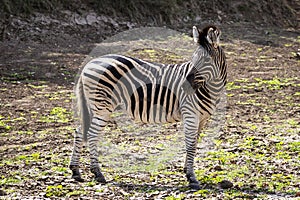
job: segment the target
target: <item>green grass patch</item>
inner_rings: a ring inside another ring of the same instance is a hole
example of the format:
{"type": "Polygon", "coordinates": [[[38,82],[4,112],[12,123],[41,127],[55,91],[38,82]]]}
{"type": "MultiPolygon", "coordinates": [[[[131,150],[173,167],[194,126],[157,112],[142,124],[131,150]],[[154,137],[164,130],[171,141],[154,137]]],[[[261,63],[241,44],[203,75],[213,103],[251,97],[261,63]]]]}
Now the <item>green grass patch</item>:
{"type": "Polygon", "coordinates": [[[17,184],[22,182],[22,178],[19,176],[9,177],[1,176],[0,184],[1,186],[13,184],[17,184]]]}
{"type": "Polygon", "coordinates": [[[49,113],[47,116],[43,116],[37,121],[48,123],[55,123],[53,122],[62,123],[67,123],[73,120],[73,116],[72,112],[68,111],[67,110],[66,108],[58,107],[54,107],[49,113]]]}
{"type": "Polygon", "coordinates": [[[0,130],[3,129],[6,131],[9,131],[11,128],[12,127],[6,124],[8,120],[5,120],[5,117],[1,115],[0,116],[0,130]]]}
{"type": "Polygon", "coordinates": [[[273,77],[273,79],[266,80],[259,78],[254,78],[255,82],[256,80],[255,86],[259,87],[262,86],[266,86],[268,89],[273,90],[279,90],[284,88],[282,87],[291,86],[295,86],[295,83],[293,78],[283,78],[273,77]]]}
{"type": "Polygon", "coordinates": [[[54,186],[50,185],[52,186],[47,186],[46,191],[46,197],[65,197],[69,192],[69,190],[63,186],[61,185],[52,185],[54,186]]]}

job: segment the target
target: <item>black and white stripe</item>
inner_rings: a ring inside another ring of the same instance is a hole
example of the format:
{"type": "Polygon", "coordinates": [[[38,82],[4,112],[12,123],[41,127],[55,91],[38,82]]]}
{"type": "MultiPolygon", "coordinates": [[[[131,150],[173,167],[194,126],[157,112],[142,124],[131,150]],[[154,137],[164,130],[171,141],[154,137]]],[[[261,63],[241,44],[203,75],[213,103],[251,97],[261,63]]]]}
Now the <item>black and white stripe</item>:
{"type": "Polygon", "coordinates": [[[226,65],[225,56],[219,44],[220,30],[214,26],[209,26],[201,31],[193,26],[193,33],[194,39],[198,46],[192,57],[191,61],[182,64],[174,65],[166,65],[153,63],[126,56],[118,55],[108,55],[92,60],[86,64],[83,70],[76,86],[76,93],[81,124],[75,135],[74,148],[70,164],[73,174],[73,178],[82,182],[78,167],[81,147],[84,139],[86,139],[90,148],[91,166],[91,170],[95,175],[98,182],[105,182],[105,178],[100,171],[98,161],[98,134],[107,124],[110,120],[110,115],[118,105],[124,104],[127,112],[133,120],[148,123],[156,123],[175,122],[183,120],[187,155],[185,165],[185,172],[192,188],[199,188],[199,184],[194,174],[193,166],[199,132],[203,127],[207,120],[213,112],[220,96],[220,92],[226,83],[226,65]]]}

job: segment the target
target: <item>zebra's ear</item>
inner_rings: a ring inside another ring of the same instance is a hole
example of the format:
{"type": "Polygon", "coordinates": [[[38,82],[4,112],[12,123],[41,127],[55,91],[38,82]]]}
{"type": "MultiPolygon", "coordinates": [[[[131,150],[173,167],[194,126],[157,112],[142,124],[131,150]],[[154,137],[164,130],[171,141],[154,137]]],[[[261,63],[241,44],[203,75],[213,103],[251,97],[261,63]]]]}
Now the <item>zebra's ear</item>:
{"type": "Polygon", "coordinates": [[[199,35],[200,35],[199,31],[196,26],[193,26],[193,39],[195,43],[199,43],[199,35]]]}

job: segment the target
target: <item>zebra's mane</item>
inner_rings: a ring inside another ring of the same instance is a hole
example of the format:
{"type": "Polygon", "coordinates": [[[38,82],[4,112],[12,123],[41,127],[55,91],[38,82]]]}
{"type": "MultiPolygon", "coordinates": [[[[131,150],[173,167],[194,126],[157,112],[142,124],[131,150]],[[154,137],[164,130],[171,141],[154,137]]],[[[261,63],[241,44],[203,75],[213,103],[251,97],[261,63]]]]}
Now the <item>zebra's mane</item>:
{"type": "Polygon", "coordinates": [[[220,33],[220,30],[214,25],[209,25],[207,26],[199,32],[199,44],[205,48],[210,51],[212,46],[211,45],[207,40],[207,37],[206,39],[208,32],[208,30],[212,28],[214,29],[212,30],[218,30],[220,33]]]}

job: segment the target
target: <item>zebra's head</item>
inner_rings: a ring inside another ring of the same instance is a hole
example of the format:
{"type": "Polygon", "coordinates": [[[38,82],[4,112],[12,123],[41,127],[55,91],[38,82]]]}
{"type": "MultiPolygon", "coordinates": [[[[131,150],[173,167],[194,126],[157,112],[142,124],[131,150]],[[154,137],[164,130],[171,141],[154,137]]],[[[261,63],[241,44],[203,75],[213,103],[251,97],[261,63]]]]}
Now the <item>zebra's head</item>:
{"type": "Polygon", "coordinates": [[[212,25],[206,27],[201,31],[200,32],[196,26],[193,26],[193,36],[194,42],[199,44],[201,45],[205,45],[209,44],[210,45],[214,48],[218,48],[220,40],[221,32],[216,26],[212,25]]]}
{"type": "Polygon", "coordinates": [[[193,37],[194,41],[198,46],[193,55],[191,61],[191,65],[192,67],[190,73],[186,76],[187,81],[191,87],[194,91],[198,89],[205,83],[215,80],[219,79],[221,75],[223,63],[223,59],[219,56],[224,54],[219,46],[221,31],[215,26],[211,25],[206,27],[200,31],[195,25],[193,28],[193,37]]]}

